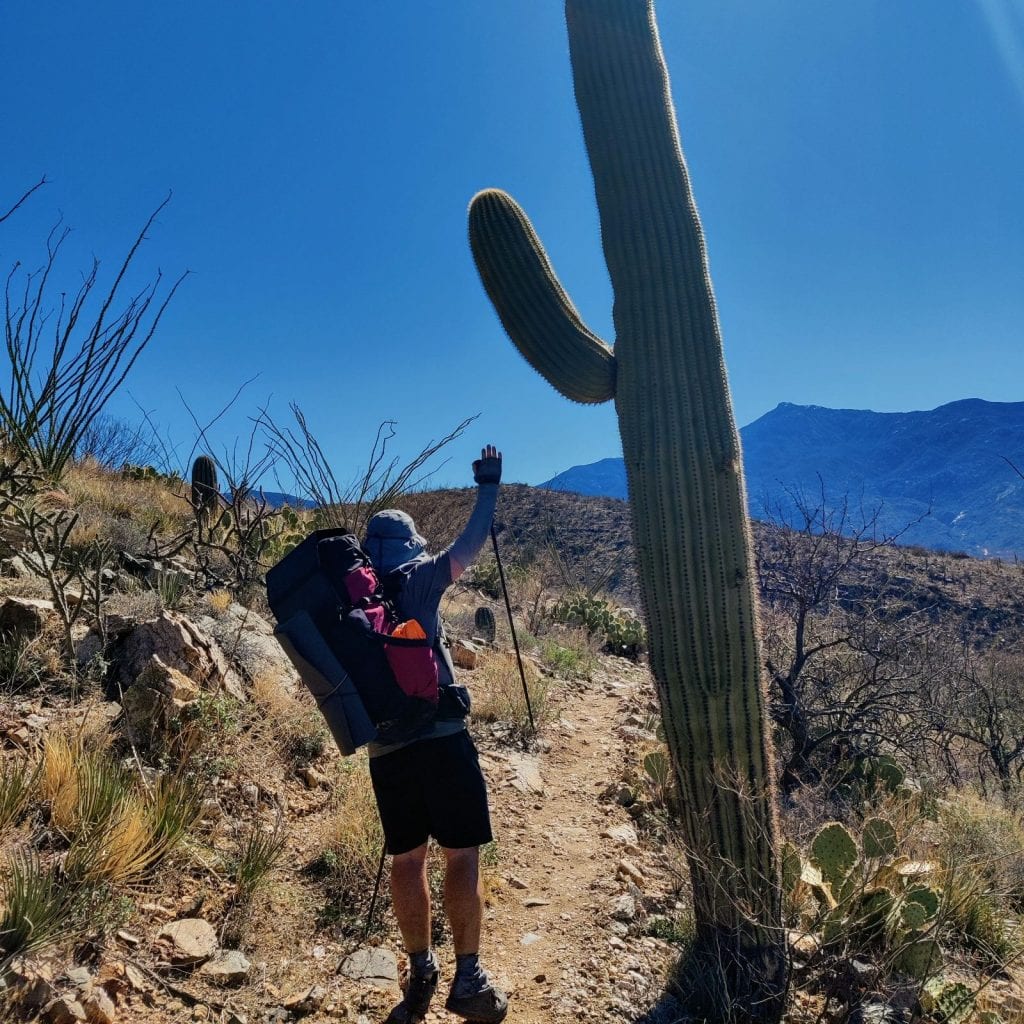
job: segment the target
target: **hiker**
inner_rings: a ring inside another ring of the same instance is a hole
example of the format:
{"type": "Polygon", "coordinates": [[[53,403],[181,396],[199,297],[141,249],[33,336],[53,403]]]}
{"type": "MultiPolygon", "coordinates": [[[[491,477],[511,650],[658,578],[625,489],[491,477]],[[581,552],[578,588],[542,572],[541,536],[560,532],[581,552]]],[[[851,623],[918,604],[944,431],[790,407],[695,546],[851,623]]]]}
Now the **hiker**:
{"type": "Polygon", "coordinates": [[[492,839],[485,781],[465,721],[469,706],[467,691],[455,685],[451,657],[443,637],[439,608],[442,593],[475,559],[488,536],[494,514],[502,465],[502,454],[489,444],[472,466],[478,489],[475,507],[461,535],[445,551],[431,556],[411,517],[399,510],[384,510],[370,519],[363,547],[381,576],[401,569],[402,582],[395,601],[401,618],[418,620],[438,652],[440,697],[437,714],[413,739],[391,745],[369,744],[370,772],[388,851],[392,855],[391,878],[393,905],[411,968],[403,1000],[390,1013],[386,1024],[402,1024],[424,1018],[439,981],[439,964],[431,945],[431,906],[426,867],[428,838],[433,837],[445,855],[444,907],[451,927],[457,968],[445,1006],[448,1010],[470,1021],[500,1022],[507,1013],[507,995],[492,984],[478,957],[483,903],[479,872],[479,847],[492,839]]]}

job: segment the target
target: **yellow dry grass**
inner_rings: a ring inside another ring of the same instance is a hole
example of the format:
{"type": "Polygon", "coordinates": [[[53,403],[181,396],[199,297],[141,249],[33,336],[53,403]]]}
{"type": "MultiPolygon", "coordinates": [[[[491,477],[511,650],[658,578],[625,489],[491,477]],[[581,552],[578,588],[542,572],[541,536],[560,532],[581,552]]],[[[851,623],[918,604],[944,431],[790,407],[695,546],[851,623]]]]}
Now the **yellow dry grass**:
{"type": "Polygon", "coordinates": [[[42,767],[39,779],[40,796],[50,804],[50,820],[56,828],[63,832],[69,832],[74,828],[78,815],[79,791],[79,776],[77,767],[82,755],[82,746],[80,741],[59,734],[47,737],[43,748],[42,767]]]}
{"type": "MultiPolygon", "coordinates": [[[[184,528],[192,515],[183,484],[175,491],[163,481],[130,479],[87,460],[69,468],[62,481],[71,507],[82,510],[91,508],[118,518],[132,519],[146,527],[156,526],[160,532],[176,532],[184,528]]],[[[89,525],[82,524],[83,538],[88,539],[89,525]]]]}
{"type": "Polygon", "coordinates": [[[206,597],[206,603],[212,615],[216,618],[222,617],[227,611],[233,600],[233,597],[230,591],[223,589],[219,589],[209,593],[206,597]]]}
{"type": "MultiPolygon", "coordinates": [[[[510,652],[496,652],[482,657],[477,668],[468,679],[472,695],[473,717],[482,721],[508,723],[520,731],[529,730],[529,715],[521,677],[515,655],[510,652]]],[[[539,727],[550,718],[552,710],[550,702],[550,679],[541,675],[531,661],[523,660],[524,672],[535,724],[539,727]]]]}
{"type": "Polygon", "coordinates": [[[335,808],[326,838],[326,846],[336,854],[339,873],[355,881],[374,878],[377,868],[383,841],[383,835],[365,758],[345,761],[342,773],[335,790],[335,808]]]}

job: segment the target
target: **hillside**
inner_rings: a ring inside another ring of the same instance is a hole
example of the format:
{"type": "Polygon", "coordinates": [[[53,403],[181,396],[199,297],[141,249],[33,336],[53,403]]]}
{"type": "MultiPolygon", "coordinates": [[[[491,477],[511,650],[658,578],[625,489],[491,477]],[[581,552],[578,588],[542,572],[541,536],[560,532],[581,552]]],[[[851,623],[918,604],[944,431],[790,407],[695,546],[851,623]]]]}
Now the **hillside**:
{"type": "MultiPolygon", "coordinates": [[[[879,528],[891,534],[902,532],[904,542],[981,556],[1013,557],[1024,554],[1024,483],[1004,460],[1024,461],[1024,403],[995,403],[970,398],[923,412],[888,413],[783,404],[741,430],[751,515],[764,519],[766,512],[791,517],[793,492],[818,502],[824,485],[826,500],[834,507],[847,497],[853,506],[879,511],[879,528]]],[[[609,459],[565,471],[540,486],[615,497],[626,496],[625,475],[621,459],[609,459]]]]}
{"type": "MultiPolygon", "coordinates": [[[[70,527],[79,573],[61,552],[35,560],[20,497],[7,500],[0,591],[0,999],[8,1020],[129,1024],[381,1021],[398,998],[403,959],[386,887],[367,920],[381,841],[363,756],[339,757],[313,703],[271,634],[260,575],[306,525],[279,511],[263,523],[262,550],[243,531],[257,508],[242,509],[211,541],[207,519],[194,523],[180,480],[126,478],[86,464],[31,500],[34,511],[70,527]]],[[[1024,903],[1024,835],[1020,824],[1017,740],[1024,751],[1024,671],[1015,651],[1024,632],[1019,567],[806,532],[757,529],[769,702],[775,720],[785,835],[810,869],[816,836],[830,819],[875,852],[857,866],[872,893],[884,871],[896,906],[887,937],[863,931],[855,892],[820,914],[821,884],[797,882],[787,892],[787,926],[796,969],[789,1021],[843,1024],[859,1007],[899,1007],[936,1024],[946,1019],[927,1008],[922,980],[1007,1020],[1024,1001],[1014,965],[1024,903]],[[942,962],[908,983],[903,914],[914,915],[942,962]],[[818,723],[804,736],[795,720],[818,723]]],[[[635,604],[636,584],[625,503],[510,485],[503,490],[497,519],[538,733],[531,732],[504,613],[486,558],[448,593],[443,611],[475,707],[471,725],[490,790],[496,842],[484,850],[486,897],[484,958],[511,996],[514,1020],[527,1024],[579,1020],[664,1024],[684,1019],[676,991],[665,987],[692,933],[685,854],[673,825],[678,807],[652,680],[645,664],[608,654],[603,626],[588,627],[558,611],[567,589],[608,579],[616,604],[635,604]],[[496,620],[494,639],[480,638],[475,612],[485,606],[496,620]]],[[[470,509],[472,490],[409,494],[402,502],[437,548],[453,537],[470,509]]],[[[444,971],[451,973],[451,941],[440,919],[433,933],[444,971]]],[[[439,904],[441,875],[435,862],[429,878],[439,904]]],[[[427,1021],[451,1021],[437,1003],[427,1021]]]]}

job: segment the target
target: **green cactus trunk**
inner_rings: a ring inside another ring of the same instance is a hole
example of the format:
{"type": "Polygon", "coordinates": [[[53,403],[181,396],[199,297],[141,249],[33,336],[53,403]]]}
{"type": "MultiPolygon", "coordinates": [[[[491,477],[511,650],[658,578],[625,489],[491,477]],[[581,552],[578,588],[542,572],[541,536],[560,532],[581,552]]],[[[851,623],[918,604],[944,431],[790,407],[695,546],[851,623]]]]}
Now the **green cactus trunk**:
{"type": "Polygon", "coordinates": [[[717,316],[705,255],[704,241],[681,150],[652,5],[646,0],[567,0],[566,9],[576,94],[595,183],[605,254],[615,293],[615,353],[584,326],[562,289],[525,215],[504,192],[481,192],[470,209],[470,238],[481,277],[510,335],[530,363],[567,397],[582,402],[616,401],[629,487],[636,551],[649,634],[651,667],[658,685],[668,741],[680,787],[684,833],[689,847],[698,942],[688,968],[679,975],[694,1008],[713,1019],[771,1021],[781,1017],[787,977],[772,766],[767,735],[750,541],[738,435],[733,421],[717,316]]]}
{"type": "Polygon", "coordinates": [[[193,507],[197,514],[202,514],[208,518],[216,511],[218,504],[218,479],[216,466],[212,459],[204,454],[195,459],[192,467],[191,478],[191,498],[193,507]]]}

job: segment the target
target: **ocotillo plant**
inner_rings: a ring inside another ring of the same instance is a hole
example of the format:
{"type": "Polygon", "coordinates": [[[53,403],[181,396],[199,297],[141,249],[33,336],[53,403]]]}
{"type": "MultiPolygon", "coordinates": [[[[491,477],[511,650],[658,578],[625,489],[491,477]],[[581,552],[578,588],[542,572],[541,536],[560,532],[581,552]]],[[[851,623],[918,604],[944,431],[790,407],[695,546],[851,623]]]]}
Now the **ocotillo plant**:
{"type": "Polygon", "coordinates": [[[195,459],[192,467],[191,478],[191,496],[192,504],[198,514],[204,514],[208,518],[216,511],[218,503],[218,479],[216,466],[212,459],[204,454],[195,459]]]}
{"type": "Polygon", "coordinates": [[[527,360],[562,394],[581,403],[615,400],[627,471],[635,544],[649,634],[651,667],[659,689],[667,738],[679,784],[683,830],[688,844],[697,934],[693,953],[678,978],[696,1012],[717,1020],[774,1021],[782,1014],[787,977],[772,768],[765,716],[750,540],[739,441],[731,409],[719,328],[701,229],[680,145],[652,4],[647,0],[567,0],[566,9],[575,90],[594,179],[605,255],[614,289],[615,352],[585,326],[560,285],[527,218],[511,198],[498,190],[479,193],[470,208],[470,241],[482,281],[508,333],[527,360]]]}

